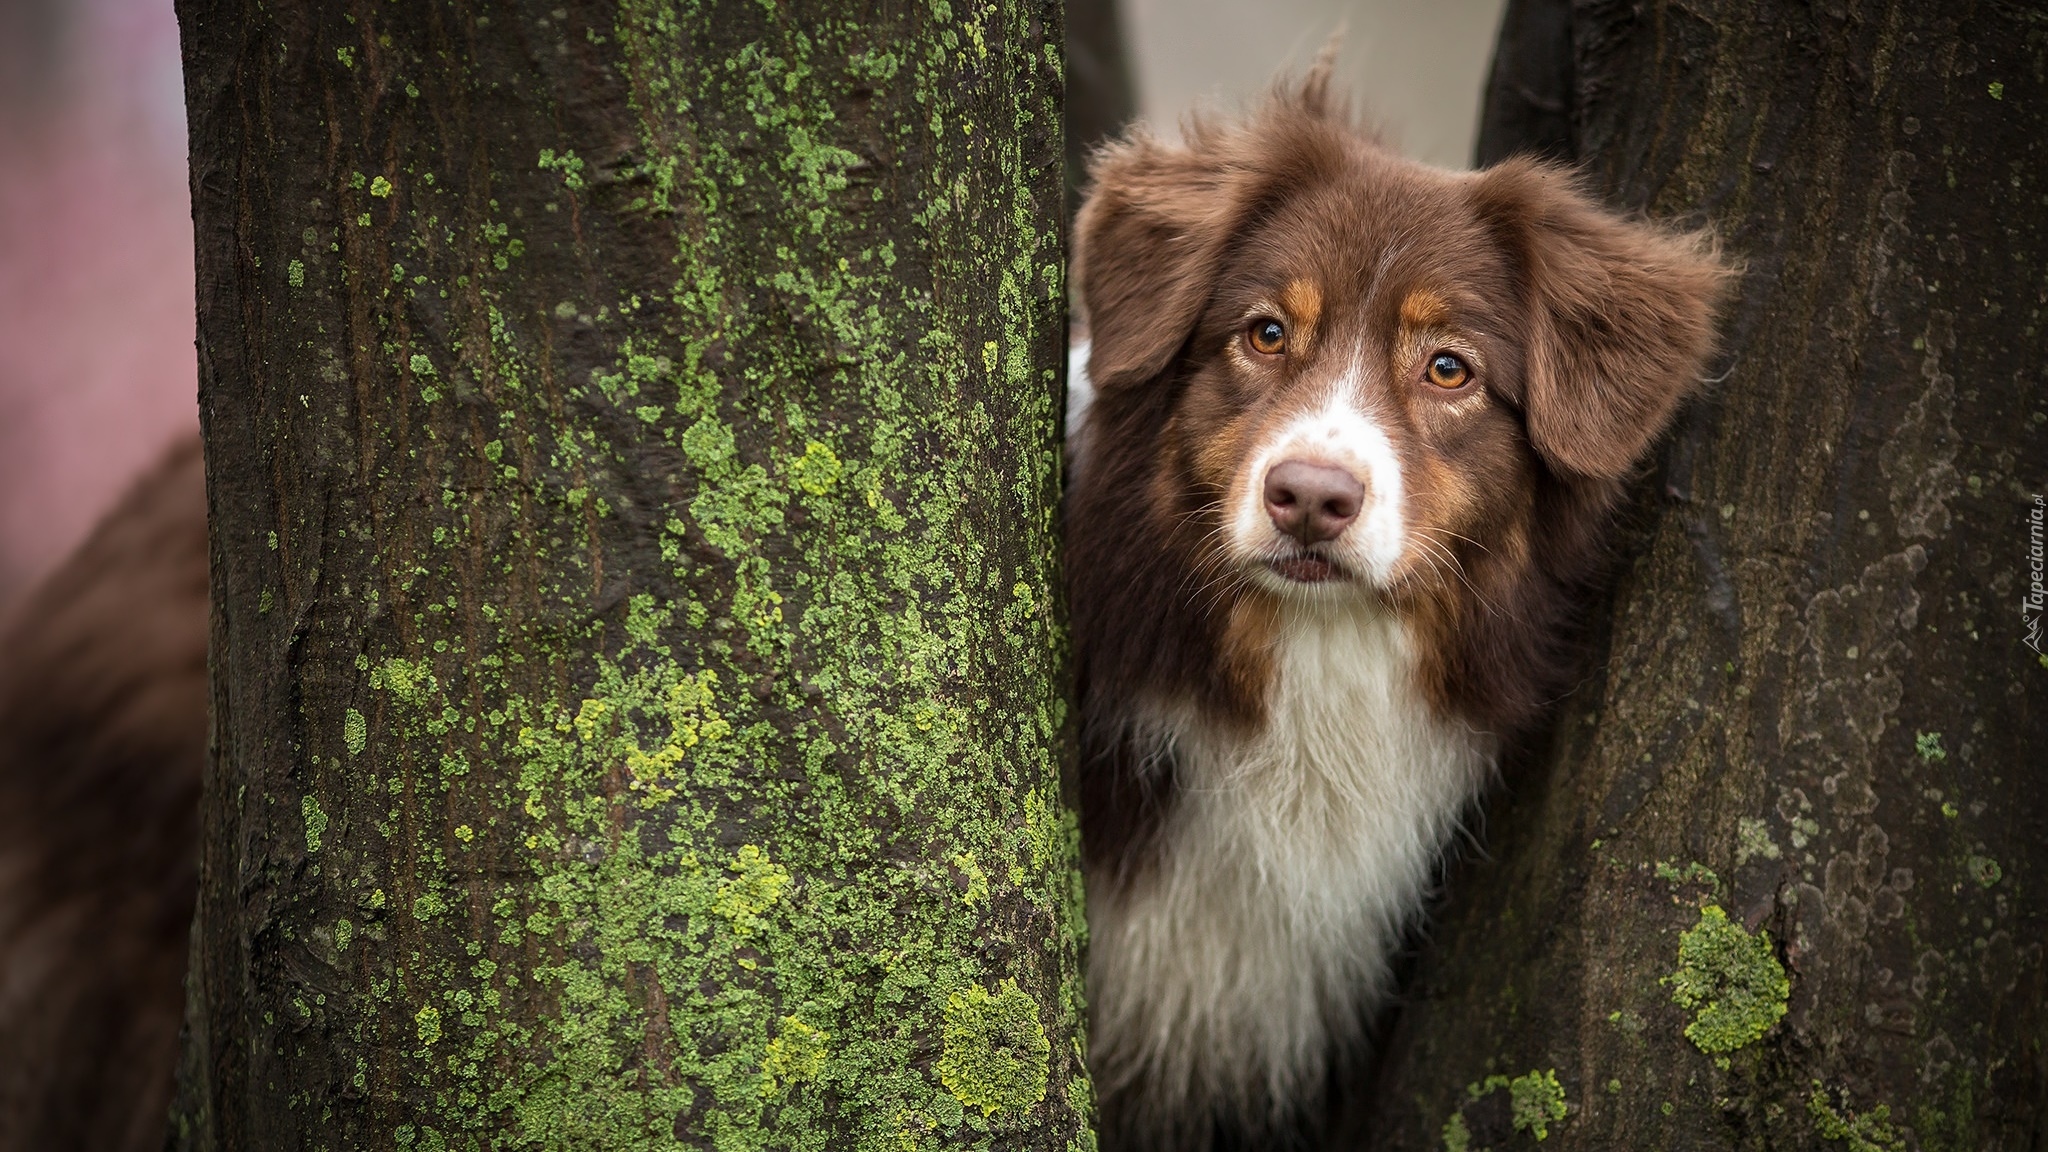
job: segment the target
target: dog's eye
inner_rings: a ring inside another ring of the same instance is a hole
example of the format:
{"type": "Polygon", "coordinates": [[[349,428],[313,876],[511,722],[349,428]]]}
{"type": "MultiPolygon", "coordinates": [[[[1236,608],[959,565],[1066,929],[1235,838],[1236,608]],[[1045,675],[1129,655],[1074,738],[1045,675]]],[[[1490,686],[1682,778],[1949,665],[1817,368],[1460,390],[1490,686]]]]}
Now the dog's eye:
{"type": "Polygon", "coordinates": [[[1471,379],[1471,371],[1462,359],[1450,353],[1439,353],[1430,362],[1427,373],[1430,383],[1445,389],[1455,389],[1461,387],[1471,379]]]}
{"type": "Polygon", "coordinates": [[[1278,355],[1284,353],[1286,346],[1286,329],[1278,320],[1262,319],[1252,323],[1248,330],[1248,340],[1255,351],[1265,355],[1278,355]]]}

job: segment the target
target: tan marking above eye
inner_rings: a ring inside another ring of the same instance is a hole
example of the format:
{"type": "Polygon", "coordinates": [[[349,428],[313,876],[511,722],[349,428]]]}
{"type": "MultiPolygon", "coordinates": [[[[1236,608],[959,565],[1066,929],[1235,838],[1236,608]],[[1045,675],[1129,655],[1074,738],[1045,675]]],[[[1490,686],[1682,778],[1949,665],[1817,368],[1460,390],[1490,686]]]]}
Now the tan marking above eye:
{"type": "Polygon", "coordinates": [[[1428,289],[1419,289],[1408,294],[1402,302],[1399,315],[1402,325],[1413,328],[1425,328],[1445,323],[1450,317],[1450,307],[1440,295],[1428,289]]]}
{"type": "Polygon", "coordinates": [[[1279,302],[1298,333],[1307,338],[1318,323],[1323,306],[1323,297],[1320,289],[1314,282],[1307,279],[1296,279],[1289,282],[1281,294],[1279,302]]]}
{"type": "Polygon", "coordinates": [[[1452,353],[1440,352],[1431,357],[1425,374],[1431,384],[1447,390],[1460,388],[1471,380],[1472,372],[1464,360],[1452,353]]]}
{"type": "Polygon", "coordinates": [[[1264,355],[1280,355],[1285,352],[1287,344],[1286,328],[1280,321],[1269,318],[1262,318],[1251,322],[1247,329],[1247,340],[1254,351],[1264,355]]]}

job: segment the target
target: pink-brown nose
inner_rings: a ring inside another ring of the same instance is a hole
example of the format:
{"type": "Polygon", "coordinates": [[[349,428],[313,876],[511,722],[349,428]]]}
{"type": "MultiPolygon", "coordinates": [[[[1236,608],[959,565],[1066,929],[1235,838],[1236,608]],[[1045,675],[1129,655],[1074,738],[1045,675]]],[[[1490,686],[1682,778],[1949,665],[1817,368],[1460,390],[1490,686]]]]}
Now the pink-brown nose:
{"type": "Polygon", "coordinates": [[[1335,539],[1359,514],[1365,494],[1364,486],[1343,468],[1291,458],[1274,465],[1267,473],[1264,485],[1264,498],[1267,512],[1277,529],[1307,545],[1335,539]]]}

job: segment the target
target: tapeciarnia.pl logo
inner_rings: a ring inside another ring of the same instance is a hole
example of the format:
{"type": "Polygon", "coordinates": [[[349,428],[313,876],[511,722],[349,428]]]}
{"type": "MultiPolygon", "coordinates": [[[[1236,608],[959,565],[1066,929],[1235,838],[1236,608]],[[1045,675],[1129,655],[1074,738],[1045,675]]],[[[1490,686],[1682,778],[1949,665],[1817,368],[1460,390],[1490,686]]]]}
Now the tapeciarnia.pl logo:
{"type": "Polygon", "coordinates": [[[2048,515],[2048,504],[2044,504],[2044,495],[2035,494],[2029,514],[2029,544],[2028,557],[2030,580],[2027,593],[2022,602],[2022,615],[2025,632],[2024,642],[2039,655],[2044,655],[2042,634],[2044,606],[2048,606],[2048,589],[2044,586],[2044,535],[2044,515],[2048,515]]]}

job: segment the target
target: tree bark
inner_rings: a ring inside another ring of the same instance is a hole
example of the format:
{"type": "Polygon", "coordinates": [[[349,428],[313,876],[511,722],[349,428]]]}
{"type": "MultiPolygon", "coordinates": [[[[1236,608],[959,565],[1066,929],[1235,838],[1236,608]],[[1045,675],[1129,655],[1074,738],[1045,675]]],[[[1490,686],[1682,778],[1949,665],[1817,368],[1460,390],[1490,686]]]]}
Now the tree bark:
{"type": "Polygon", "coordinates": [[[176,1142],[206,1148],[1084,1147],[1091,1099],[1081,1055],[1077,838],[1059,781],[1064,646],[1054,544],[1063,327],[1058,5],[1036,0],[981,5],[523,4],[183,0],[212,547],[215,748],[202,805],[202,874],[176,1142]]]}
{"type": "Polygon", "coordinates": [[[1568,163],[1573,161],[1571,120],[1573,82],[1571,41],[1572,0],[1510,0],[1505,7],[1483,99],[1480,128],[1475,144],[1475,165],[1484,167],[1520,153],[1568,163]]]}
{"type": "Polygon", "coordinates": [[[1371,1148],[1662,1148],[2029,1149],[2048,1141],[2043,949],[2048,933],[2048,791],[2040,786],[2048,725],[2038,633],[2038,518],[2048,465],[2042,351],[2048,305],[2048,19],[2023,4],[1600,2],[1573,5],[1570,66],[1540,65],[1534,75],[1572,75],[1569,146],[1615,203],[1715,226],[1748,271],[1725,326],[1725,375],[1686,416],[1641,499],[1582,683],[1547,739],[1490,805],[1480,853],[1456,865],[1376,1085],[1371,1148]]]}
{"type": "Polygon", "coordinates": [[[1072,0],[1064,5],[1066,86],[1063,114],[1066,203],[1066,217],[1069,223],[1078,209],[1086,175],[1086,163],[1092,151],[1127,125],[1136,113],[1136,99],[1117,0],[1072,0]]]}

